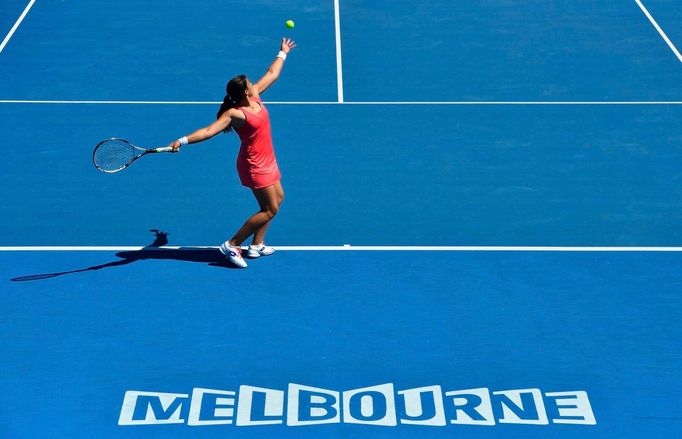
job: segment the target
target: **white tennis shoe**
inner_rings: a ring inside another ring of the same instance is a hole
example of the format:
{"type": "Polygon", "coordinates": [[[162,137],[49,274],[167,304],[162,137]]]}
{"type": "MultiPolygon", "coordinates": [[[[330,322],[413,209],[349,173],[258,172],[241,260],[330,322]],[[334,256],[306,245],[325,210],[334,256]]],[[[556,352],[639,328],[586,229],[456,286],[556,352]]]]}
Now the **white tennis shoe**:
{"type": "Polygon", "coordinates": [[[264,244],[266,243],[262,243],[258,245],[249,245],[247,252],[247,257],[252,258],[257,258],[263,256],[267,256],[272,255],[275,251],[275,249],[264,244]]]}
{"type": "Polygon", "coordinates": [[[230,245],[226,240],[219,248],[220,252],[227,257],[230,262],[236,266],[240,268],[246,268],[247,264],[242,256],[240,247],[230,245]]]}

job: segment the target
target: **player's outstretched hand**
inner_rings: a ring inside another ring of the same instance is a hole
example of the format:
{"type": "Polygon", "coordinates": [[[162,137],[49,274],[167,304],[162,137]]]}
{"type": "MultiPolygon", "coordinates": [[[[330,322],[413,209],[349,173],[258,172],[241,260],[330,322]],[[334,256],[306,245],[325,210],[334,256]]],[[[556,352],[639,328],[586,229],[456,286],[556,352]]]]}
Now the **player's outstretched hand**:
{"type": "Polygon", "coordinates": [[[281,41],[281,45],[280,50],[286,54],[287,54],[296,47],[296,45],[294,41],[288,38],[283,37],[281,41]]]}

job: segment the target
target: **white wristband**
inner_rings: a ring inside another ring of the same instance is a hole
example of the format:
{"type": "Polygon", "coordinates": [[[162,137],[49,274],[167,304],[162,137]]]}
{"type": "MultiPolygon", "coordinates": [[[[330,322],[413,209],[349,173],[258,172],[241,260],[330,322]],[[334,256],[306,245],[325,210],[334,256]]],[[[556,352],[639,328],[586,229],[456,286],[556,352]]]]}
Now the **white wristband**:
{"type": "Polygon", "coordinates": [[[179,139],[178,140],[178,141],[182,147],[182,145],[187,145],[188,143],[188,138],[186,136],[179,139]]]}
{"type": "Polygon", "coordinates": [[[281,58],[283,60],[285,60],[287,56],[283,51],[279,51],[279,52],[276,57],[281,58]]]}

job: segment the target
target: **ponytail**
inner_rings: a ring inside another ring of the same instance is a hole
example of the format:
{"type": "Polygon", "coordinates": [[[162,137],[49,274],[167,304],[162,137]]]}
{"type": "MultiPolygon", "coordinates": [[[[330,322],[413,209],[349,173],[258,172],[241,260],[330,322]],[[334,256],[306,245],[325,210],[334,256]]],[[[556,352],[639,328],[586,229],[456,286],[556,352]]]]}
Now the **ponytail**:
{"type": "MultiPolygon", "coordinates": [[[[229,81],[226,87],[226,94],[215,118],[218,119],[227,111],[232,108],[236,108],[240,102],[246,98],[247,92],[247,81],[245,75],[238,75],[229,81]]],[[[229,125],[223,132],[227,133],[233,128],[229,125]]]]}

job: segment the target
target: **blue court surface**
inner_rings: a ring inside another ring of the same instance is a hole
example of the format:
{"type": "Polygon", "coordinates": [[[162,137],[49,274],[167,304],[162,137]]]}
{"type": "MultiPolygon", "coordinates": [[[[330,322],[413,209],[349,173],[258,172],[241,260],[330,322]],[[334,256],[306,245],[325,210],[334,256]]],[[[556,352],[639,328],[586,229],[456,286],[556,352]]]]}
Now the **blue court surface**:
{"type": "Polygon", "coordinates": [[[236,437],[245,438],[670,438],[682,436],[682,227],[682,55],[682,9],[672,0],[418,2],[380,0],[141,2],[3,0],[0,20],[0,100],[3,158],[0,162],[0,336],[0,438],[236,437]],[[213,121],[228,78],[243,73],[256,80],[274,58],[283,34],[297,40],[278,82],[262,96],[269,110],[286,199],[266,238],[279,251],[237,270],[216,249],[258,208],[250,192],[239,184],[234,164],[239,141],[233,133],[183,148],[182,152],[143,158],[124,171],[110,176],[94,170],[91,154],[96,142],[115,135],[145,146],[161,146],[213,121]],[[297,22],[293,31],[283,27],[289,17],[297,22]]]}

